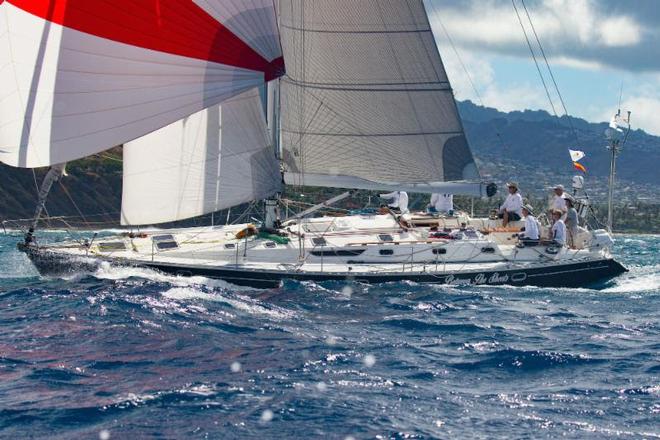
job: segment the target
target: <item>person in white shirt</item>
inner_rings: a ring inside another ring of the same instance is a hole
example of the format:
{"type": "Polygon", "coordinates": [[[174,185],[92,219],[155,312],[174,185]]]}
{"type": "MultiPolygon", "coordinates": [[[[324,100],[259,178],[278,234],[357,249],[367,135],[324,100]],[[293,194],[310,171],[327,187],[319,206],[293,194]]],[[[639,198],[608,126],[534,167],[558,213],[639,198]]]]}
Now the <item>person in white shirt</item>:
{"type": "Polygon", "coordinates": [[[427,207],[428,212],[433,213],[438,213],[449,214],[453,212],[453,194],[445,194],[433,193],[429,204],[427,207]]]}
{"type": "Polygon", "coordinates": [[[564,222],[561,218],[563,214],[561,210],[552,210],[553,225],[551,231],[551,239],[553,244],[563,247],[566,243],[566,227],[564,222]]]}
{"type": "Polygon", "coordinates": [[[538,221],[533,214],[533,208],[529,205],[524,205],[522,209],[522,213],[525,220],[525,224],[523,232],[519,236],[521,242],[523,246],[534,246],[539,244],[540,235],[539,230],[539,225],[538,221]]]}
{"type": "Polygon", "coordinates": [[[562,211],[562,215],[566,214],[567,208],[565,200],[566,196],[563,185],[559,184],[554,187],[554,195],[551,201],[550,206],[550,211],[554,210],[558,210],[562,211]]]}
{"type": "Polygon", "coordinates": [[[408,194],[404,191],[395,191],[393,192],[379,195],[380,198],[391,199],[391,202],[387,204],[389,208],[398,210],[402,214],[408,213],[408,194]]]}
{"type": "Polygon", "coordinates": [[[523,201],[516,182],[509,182],[507,185],[509,193],[504,202],[500,207],[498,213],[498,217],[503,219],[503,226],[506,227],[509,221],[517,221],[521,219],[522,211],[523,201]]]}

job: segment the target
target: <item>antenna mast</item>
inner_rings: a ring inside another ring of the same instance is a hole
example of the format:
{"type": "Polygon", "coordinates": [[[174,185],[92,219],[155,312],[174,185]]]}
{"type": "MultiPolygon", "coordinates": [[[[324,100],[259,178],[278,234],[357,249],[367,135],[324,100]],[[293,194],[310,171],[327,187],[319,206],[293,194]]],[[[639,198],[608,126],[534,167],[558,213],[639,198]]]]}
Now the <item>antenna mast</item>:
{"type": "Polygon", "coordinates": [[[628,110],[626,119],[621,117],[621,111],[619,108],[617,113],[613,116],[607,129],[606,128],[605,134],[608,144],[607,149],[610,150],[611,156],[610,170],[608,182],[608,209],[607,226],[608,232],[612,233],[613,225],[613,198],[614,184],[616,169],[616,158],[625,144],[630,130],[630,118],[631,112],[628,110]]]}

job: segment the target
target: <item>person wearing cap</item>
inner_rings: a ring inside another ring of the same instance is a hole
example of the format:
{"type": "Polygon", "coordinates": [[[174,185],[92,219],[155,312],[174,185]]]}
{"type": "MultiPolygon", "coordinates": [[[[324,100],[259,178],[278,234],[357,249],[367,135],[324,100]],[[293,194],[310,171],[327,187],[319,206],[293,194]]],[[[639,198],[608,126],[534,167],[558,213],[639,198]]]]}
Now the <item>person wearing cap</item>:
{"type": "Polygon", "coordinates": [[[564,191],[563,185],[559,184],[553,188],[554,192],[554,195],[551,201],[550,206],[550,211],[557,209],[561,211],[563,216],[567,210],[565,199],[567,195],[564,191]]]}
{"type": "Polygon", "coordinates": [[[552,244],[562,247],[566,244],[566,225],[562,219],[563,211],[556,209],[552,211],[552,215],[553,223],[551,231],[551,238],[552,244]]]}
{"type": "Polygon", "coordinates": [[[525,220],[525,225],[522,230],[524,231],[518,235],[523,246],[534,246],[539,244],[540,234],[539,232],[540,226],[537,220],[534,215],[533,208],[527,204],[522,207],[522,213],[525,220]]]}
{"type": "Polygon", "coordinates": [[[388,205],[389,208],[396,212],[398,211],[402,214],[408,213],[408,201],[409,199],[407,193],[404,191],[395,191],[390,193],[384,194],[380,194],[379,197],[385,199],[393,199],[388,205]]]}
{"type": "Polygon", "coordinates": [[[521,219],[523,201],[516,182],[509,182],[507,185],[509,194],[507,196],[504,202],[500,207],[498,211],[498,217],[503,219],[503,225],[505,228],[510,221],[517,221],[521,219]]]}
{"type": "Polygon", "coordinates": [[[575,247],[575,242],[578,232],[579,221],[578,214],[574,206],[574,202],[571,196],[567,196],[565,199],[567,209],[565,217],[565,223],[568,234],[568,243],[571,248],[575,247]]]}

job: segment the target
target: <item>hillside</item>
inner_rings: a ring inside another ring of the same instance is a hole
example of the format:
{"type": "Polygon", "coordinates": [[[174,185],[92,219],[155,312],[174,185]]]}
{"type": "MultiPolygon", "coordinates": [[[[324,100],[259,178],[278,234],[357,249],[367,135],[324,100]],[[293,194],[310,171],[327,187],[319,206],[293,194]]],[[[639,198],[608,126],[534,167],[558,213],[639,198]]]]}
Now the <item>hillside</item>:
{"type": "MultiPolygon", "coordinates": [[[[121,200],[121,180],[122,176],[121,149],[117,148],[104,153],[104,157],[95,156],[68,163],[66,168],[68,175],[61,182],[53,185],[46,207],[50,216],[77,216],[78,212],[71,198],[84,215],[89,216],[89,221],[117,221],[121,200]]],[[[31,170],[11,167],[0,163],[0,220],[32,217],[37,199],[37,191],[34,178],[31,170]]],[[[48,168],[35,169],[36,181],[40,184],[48,168]]]]}
{"type": "MultiPolygon", "coordinates": [[[[574,170],[568,154],[568,148],[583,150],[588,155],[581,162],[589,170],[586,178],[587,188],[595,198],[604,200],[610,163],[604,133],[608,123],[590,123],[584,120],[573,118],[572,122],[577,131],[579,143],[575,140],[566,117],[559,119],[543,111],[517,111],[506,113],[490,108],[480,107],[469,101],[459,102],[459,110],[462,116],[469,141],[484,177],[500,183],[507,179],[519,180],[524,191],[540,194],[549,186],[559,182],[566,184],[570,182],[570,177],[578,172],[574,170]]],[[[642,199],[654,203],[660,191],[660,173],[656,170],[660,160],[660,137],[650,135],[641,130],[633,130],[630,134],[626,145],[617,162],[618,196],[627,201],[642,199]]]]}
{"type": "MultiPolygon", "coordinates": [[[[584,150],[588,156],[581,162],[588,168],[587,189],[596,203],[605,202],[606,185],[609,166],[609,157],[605,147],[604,133],[607,123],[595,124],[579,119],[573,119],[580,141],[578,147],[568,127],[567,118],[557,119],[543,111],[501,112],[495,109],[481,107],[468,101],[458,103],[468,137],[484,178],[501,184],[510,179],[519,180],[524,195],[542,199],[547,193],[547,187],[558,182],[568,184],[575,173],[567,152],[568,147],[584,150]]],[[[46,206],[51,216],[79,214],[66,192],[71,195],[79,209],[93,221],[117,221],[121,198],[121,148],[116,148],[105,154],[69,163],[67,167],[69,176],[54,186],[46,206]]],[[[656,171],[660,160],[660,137],[650,135],[641,130],[631,132],[628,142],[618,162],[618,176],[617,197],[620,204],[656,204],[660,190],[660,174],[656,171]]],[[[35,183],[31,170],[19,169],[0,164],[0,220],[31,217],[36,201],[35,183]]],[[[40,169],[35,172],[39,183],[46,170],[40,169]]],[[[332,190],[323,190],[318,193],[319,197],[330,194],[332,190]]]]}

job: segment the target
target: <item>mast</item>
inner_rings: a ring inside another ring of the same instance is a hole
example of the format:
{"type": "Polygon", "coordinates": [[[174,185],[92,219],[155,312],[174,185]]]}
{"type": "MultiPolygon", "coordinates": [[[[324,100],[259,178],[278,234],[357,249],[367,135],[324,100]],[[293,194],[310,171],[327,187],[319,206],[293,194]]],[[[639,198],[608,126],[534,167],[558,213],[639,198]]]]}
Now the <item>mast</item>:
{"type": "MultiPolygon", "coordinates": [[[[280,130],[280,78],[267,82],[267,107],[266,111],[267,117],[268,130],[273,151],[281,167],[280,130]]],[[[269,229],[275,229],[277,223],[279,219],[279,204],[280,194],[278,193],[275,197],[271,197],[265,200],[265,207],[264,228],[269,229]]]]}
{"type": "Polygon", "coordinates": [[[616,159],[626,142],[630,129],[630,118],[631,112],[627,111],[627,118],[621,118],[621,110],[619,109],[612,119],[609,127],[605,132],[608,143],[607,149],[611,152],[610,171],[608,181],[608,205],[607,228],[608,232],[612,233],[613,227],[613,196],[616,168],[616,159]],[[623,131],[622,126],[626,128],[625,133],[622,138],[623,131]]]}

